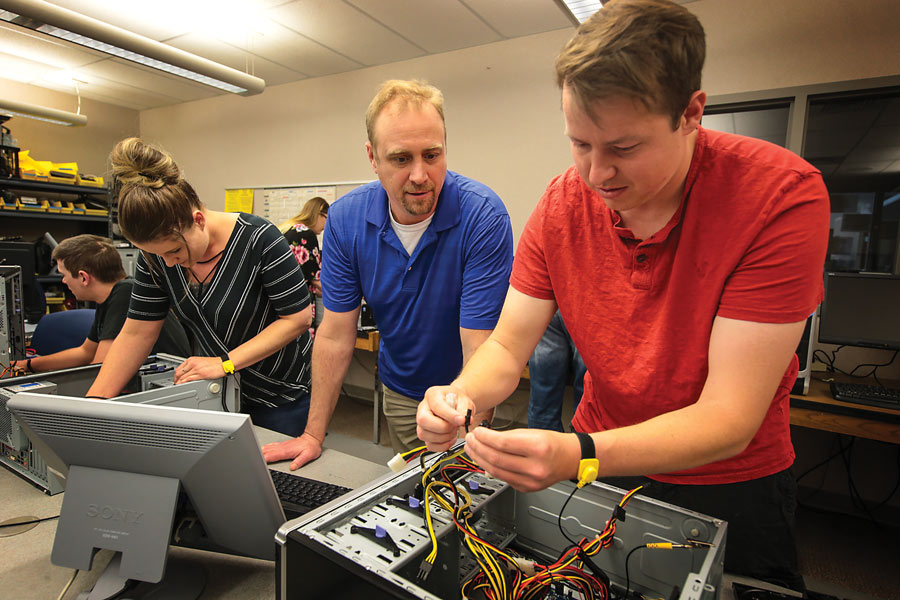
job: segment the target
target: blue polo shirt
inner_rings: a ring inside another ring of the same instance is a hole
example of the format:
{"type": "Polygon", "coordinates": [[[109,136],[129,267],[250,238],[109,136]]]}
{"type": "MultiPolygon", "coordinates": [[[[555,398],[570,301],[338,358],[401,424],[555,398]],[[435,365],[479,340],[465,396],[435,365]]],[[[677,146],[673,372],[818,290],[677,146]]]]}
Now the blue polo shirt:
{"type": "Polygon", "coordinates": [[[429,386],[449,384],[458,374],[462,365],[462,350],[459,329],[494,329],[508,289],[512,260],[512,232],[508,212],[499,197],[485,185],[448,170],[433,218],[410,257],[390,225],[388,196],[379,182],[370,183],[345,195],[331,205],[324,234],[321,274],[324,307],[333,312],[347,312],[358,308],[363,297],[371,308],[381,336],[378,373],[386,386],[410,398],[421,399],[429,386]]]}

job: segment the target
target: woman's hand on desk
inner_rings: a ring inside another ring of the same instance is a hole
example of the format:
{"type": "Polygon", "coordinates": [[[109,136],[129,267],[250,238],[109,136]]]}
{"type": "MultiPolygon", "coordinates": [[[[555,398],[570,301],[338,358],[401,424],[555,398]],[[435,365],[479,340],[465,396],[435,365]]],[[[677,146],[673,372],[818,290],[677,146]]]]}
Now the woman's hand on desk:
{"type": "Polygon", "coordinates": [[[199,380],[217,379],[225,376],[221,357],[189,357],[175,369],[174,382],[176,384],[199,380]]]}
{"type": "Polygon", "coordinates": [[[322,454],[322,444],[311,435],[305,433],[301,436],[290,440],[266,444],[262,448],[263,457],[267,463],[276,462],[284,460],[293,459],[289,470],[295,470],[316,459],[322,454]]]}

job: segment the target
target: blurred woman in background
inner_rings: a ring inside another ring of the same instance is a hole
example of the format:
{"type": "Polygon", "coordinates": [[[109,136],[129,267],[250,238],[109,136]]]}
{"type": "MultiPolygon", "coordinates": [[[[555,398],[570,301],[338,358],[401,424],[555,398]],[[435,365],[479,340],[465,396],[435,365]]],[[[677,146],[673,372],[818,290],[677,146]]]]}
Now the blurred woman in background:
{"type": "MultiPolygon", "coordinates": [[[[316,297],[321,297],[322,293],[320,280],[321,260],[321,253],[317,236],[323,232],[325,227],[329,205],[325,199],[319,196],[308,199],[300,212],[292,218],[279,225],[279,229],[285,236],[303,273],[310,292],[316,297]]],[[[317,302],[313,302],[313,323],[316,324],[317,302]]],[[[312,328],[309,333],[315,334],[312,328]]]]}
{"type": "Polygon", "coordinates": [[[319,279],[319,275],[321,267],[321,254],[317,237],[324,231],[329,205],[325,199],[317,196],[309,199],[298,214],[279,225],[279,229],[288,241],[306,279],[308,288],[315,294],[321,295],[321,285],[319,279]]]}

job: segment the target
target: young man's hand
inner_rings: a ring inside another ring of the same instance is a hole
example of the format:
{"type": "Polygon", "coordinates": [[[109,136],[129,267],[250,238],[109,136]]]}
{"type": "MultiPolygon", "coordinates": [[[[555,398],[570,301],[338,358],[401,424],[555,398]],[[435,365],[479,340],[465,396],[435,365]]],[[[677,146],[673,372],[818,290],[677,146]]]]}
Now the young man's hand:
{"type": "Polygon", "coordinates": [[[478,427],[466,434],[466,454],[490,475],[503,480],[519,491],[529,492],[543,489],[563,480],[576,478],[581,455],[581,446],[575,435],[546,430],[521,428],[508,431],[496,431],[483,427],[478,427]]]}
{"type": "MultiPolygon", "coordinates": [[[[459,428],[465,425],[467,412],[471,410],[473,416],[476,411],[475,404],[463,391],[451,386],[436,386],[428,389],[417,410],[417,434],[420,439],[425,442],[429,451],[438,452],[446,450],[453,445],[458,438],[459,428]]],[[[473,421],[470,427],[474,426],[474,416],[470,417],[473,421]]]]}

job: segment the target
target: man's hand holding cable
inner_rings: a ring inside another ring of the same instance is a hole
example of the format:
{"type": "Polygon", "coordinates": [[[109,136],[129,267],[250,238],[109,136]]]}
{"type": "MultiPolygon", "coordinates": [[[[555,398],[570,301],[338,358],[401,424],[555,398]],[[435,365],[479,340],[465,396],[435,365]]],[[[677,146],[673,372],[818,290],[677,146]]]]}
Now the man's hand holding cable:
{"type": "Polygon", "coordinates": [[[540,490],[563,480],[576,478],[581,455],[580,443],[575,435],[546,430],[521,428],[508,431],[496,431],[481,426],[466,434],[466,453],[491,476],[504,480],[517,490],[525,492],[540,490]]]}
{"type": "Polygon", "coordinates": [[[419,404],[417,412],[417,434],[420,439],[425,442],[429,451],[436,452],[447,450],[458,438],[459,428],[465,425],[467,411],[471,410],[473,414],[478,413],[474,403],[461,389],[452,386],[436,386],[428,389],[423,399],[419,404]]]}

